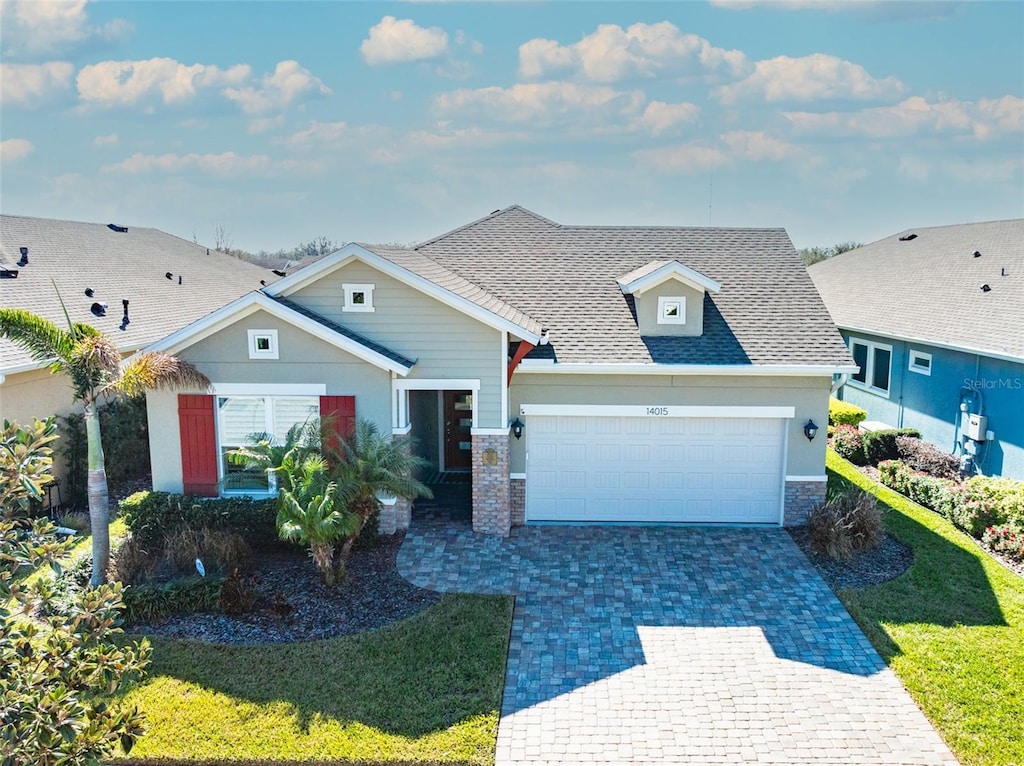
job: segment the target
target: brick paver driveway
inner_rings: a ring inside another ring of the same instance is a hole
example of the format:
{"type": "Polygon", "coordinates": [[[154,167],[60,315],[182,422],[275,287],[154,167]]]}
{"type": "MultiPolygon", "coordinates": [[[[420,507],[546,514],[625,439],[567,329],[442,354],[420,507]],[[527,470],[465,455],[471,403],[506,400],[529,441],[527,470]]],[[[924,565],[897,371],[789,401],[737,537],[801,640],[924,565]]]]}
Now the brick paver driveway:
{"type": "Polygon", "coordinates": [[[497,764],[721,763],[940,764],[957,763],[943,742],[785,531],[765,529],[590,527],[526,527],[504,540],[474,534],[463,524],[416,520],[399,555],[399,571],[416,585],[442,591],[516,594],[516,600],[497,750],[497,764]]]}

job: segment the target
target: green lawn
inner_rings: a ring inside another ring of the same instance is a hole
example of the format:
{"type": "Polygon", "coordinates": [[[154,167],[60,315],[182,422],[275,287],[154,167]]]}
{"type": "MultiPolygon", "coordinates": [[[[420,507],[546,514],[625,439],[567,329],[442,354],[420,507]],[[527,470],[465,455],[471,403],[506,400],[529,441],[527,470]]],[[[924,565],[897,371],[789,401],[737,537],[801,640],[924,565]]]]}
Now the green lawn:
{"type": "Polygon", "coordinates": [[[511,597],[449,596],[421,614],[372,633],[331,640],[285,645],[237,647],[155,639],[151,669],[144,684],[127,694],[125,699],[145,712],[148,731],[127,759],[133,763],[287,763],[320,761],[368,763],[446,763],[493,764],[512,605],[511,597]]]}
{"type": "Polygon", "coordinates": [[[842,591],[839,596],[863,630],[964,764],[1024,764],[1024,580],[990,558],[967,536],[943,518],[866,477],[851,464],[828,451],[829,487],[851,482],[876,494],[892,510],[887,516],[887,532],[914,549],[914,563],[908,572],[891,582],[868,589],[842,591]]]}

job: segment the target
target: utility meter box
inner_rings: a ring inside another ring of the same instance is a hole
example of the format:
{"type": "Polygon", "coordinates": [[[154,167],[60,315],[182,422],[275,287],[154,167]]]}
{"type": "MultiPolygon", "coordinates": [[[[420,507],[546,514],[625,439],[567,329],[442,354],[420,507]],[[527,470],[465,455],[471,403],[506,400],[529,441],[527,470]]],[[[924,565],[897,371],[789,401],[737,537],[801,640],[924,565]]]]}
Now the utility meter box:
{"type": "Polygon", "coordinates": [[[964,428],[964,435],[969,439],[980,442],[986,440],[987,422],[987,417],[979,414],[967,413],[965,417],[964,428]]]}

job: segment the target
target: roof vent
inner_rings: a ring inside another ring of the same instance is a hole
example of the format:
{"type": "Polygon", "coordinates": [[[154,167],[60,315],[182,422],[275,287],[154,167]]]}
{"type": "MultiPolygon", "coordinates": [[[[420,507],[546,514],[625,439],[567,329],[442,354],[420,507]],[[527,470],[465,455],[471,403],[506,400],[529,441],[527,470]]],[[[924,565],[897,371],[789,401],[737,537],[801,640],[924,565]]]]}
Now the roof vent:
{"type": "Polygon", "coordinates": [[[23,245],[20,249],[21,258],[17,264],[21,267],[28,265],[29,261],[29,248],[23,245]]]}
{"type": "Polygon", "coordinates": [[[90,309],[93,314],[100,317],[105,316],[108,304],[106,303],[95,302],[91,305],[90,309]]]}
{"type": "Polygon", "coordinates": [[[274,268],[271,272],[280,277],[284,277],[286,276],[286,272],[281,270],[275,269],[274,268]]]}
{"type": "Polygon", "coordinates": [[[166,272],[165,275],[165,277],[169,280],[173,279],[173,275],[172,272],[166,272]]]}
{"type": "Polygon", "coordinates": [[[899,237],[899,241],[910,241],[917,238],[918,234],[912,233],[899,237]]]}
{"type": "Polygon", "coordinates": [[[1004,277],[1009,275],[1005,267],[1002,267],[1001,270],[1001,276],[1003,276],[1004,277]]]}
{"type": "Polygon", "coordinates": [[[974,258],[978,258],[982,255],[980,251],[977,250],[973,252],[973,256],[974,258]]]}
{"type": "Polygon", "coordinates": [[[120,328],[122,331],[126,330],[127,326],[130,322],[128,310],[129,303],[129,299],[122,299],[123,311],[123,316],[120,328]]]}
{"type": "Polygon", "coordinates": [[[980,289],[984,292],[988,293],[992,289],[988,283],[982,285],[980,289]]]}
{"type": "Polygon", "coordinates": [[[18,277],[19,271],[16,269],[0,268],[0,279],[15,279],[18,277]]]}
{"type": "Polygon", "coordinates": [[[90,297],[90,298],[94,296],[94,292],[93,288],[89,287],[84,290],[84,294],[88,297],[90,297]]]}
{"type": "Polygon", "coordinates": [[[112,231],[118,233],[124,233],[128,232],[128,228],[123,226],[118,225],[113,223],[109,223],[108,228],[112,231]]]}

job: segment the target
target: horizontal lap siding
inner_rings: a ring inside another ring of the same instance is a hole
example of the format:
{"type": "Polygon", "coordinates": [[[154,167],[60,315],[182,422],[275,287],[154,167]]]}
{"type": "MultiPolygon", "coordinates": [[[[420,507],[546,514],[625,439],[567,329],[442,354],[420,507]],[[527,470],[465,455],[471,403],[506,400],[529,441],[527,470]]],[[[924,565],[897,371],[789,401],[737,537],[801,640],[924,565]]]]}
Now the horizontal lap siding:
{"type": "Polygon", "coordinates": [[[407,378],[467,378],[480,380],[479,409],[481,428],[503,425],[500,412],[502,367],[500,332],[364,264],[352,263],[291,295],[289,299],[418,362],[407,378]],[[373,284],[374,313],[342,312],[343,283],[373,284]]]}

